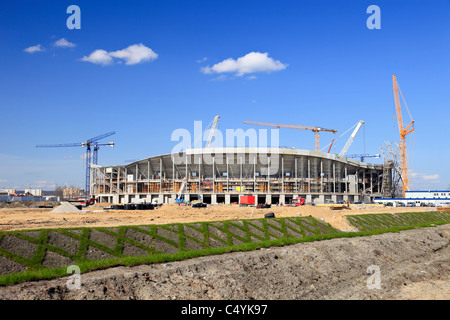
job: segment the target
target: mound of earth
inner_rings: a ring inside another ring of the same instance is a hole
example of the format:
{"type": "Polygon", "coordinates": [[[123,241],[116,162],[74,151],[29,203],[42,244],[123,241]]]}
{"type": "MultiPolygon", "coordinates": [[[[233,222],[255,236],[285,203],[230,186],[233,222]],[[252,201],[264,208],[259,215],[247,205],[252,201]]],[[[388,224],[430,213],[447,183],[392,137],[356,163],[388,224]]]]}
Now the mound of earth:
{"type": "Polygon", "coordinates": [[[272,300],[327,299],[450,299],[450,293],[450,224],[435,227],[412,229],[399,232],[352,238],[338,238],[246,252],[236,252],[169,263],[113,268],[82,274],[80,280],[81,285],[79,289],[67,285],[68,277],[47,281],[30,282],[0,288],[0,299],[63,299],[67,300],[140,299],[164,300],[173,299],[215,300],[254,299],[272,300]]]}

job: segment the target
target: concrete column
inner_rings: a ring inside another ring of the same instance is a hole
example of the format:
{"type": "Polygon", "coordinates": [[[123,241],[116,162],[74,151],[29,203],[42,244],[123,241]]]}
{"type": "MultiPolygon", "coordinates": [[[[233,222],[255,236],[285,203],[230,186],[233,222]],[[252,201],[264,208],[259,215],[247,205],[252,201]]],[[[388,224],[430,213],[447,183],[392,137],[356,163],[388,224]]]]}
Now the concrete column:
{"type": "Polygon", "coordinates": [[[136,173],[136,179],[135,188],[136,188],[135,192],[137,195],[138,191],[138,174],[139,170],[138,163],[136,163],[136,169],[135,167],[136,173]]]}
{"type": "Polygon", "coordinates": [[[189,178],[188,173],[188,158],[186,154],[185,169],[185,177],[189,178]]]}
{"type": "Polygon", "coordinates": [[[311,194],[307,194],[306,197],[305,201],[308,203],[311,203],[312,201],[312,195],[311,194]]]}
{"type": "MultiPolygon", "coordinates": [[[[160,171],[159,169],[160,177],[160,194],[162,191],[162,158],[160,158],[160,169],[159,167],[160,171]]],[[[159,203],[163,203],[161,202],[163,201],[159,202],[159,203]]]]}
{"type": "Polygon", "coordinates": [[[257,194],[253,194],[253,195],[255,198],[255,207],[258,203],[258,195],[257,194]]]}
{"type": "Polygon", "coordinates": [[[310,160],[308,157],[308,192],[311,193],[311,185],[310,178],[311,180],[310,164],[310,160]]]}
{"type": "Polygon", "coordinates": [[[335,164],[333,161],[333,191],[335,194],[336,190],[336,175],[335,168],[335,164]]]}
{"type": "Polygon", "coordinates": [[[112,197],[112,203],[114,204],[118,204],[119,202],[119,196],[118,194],[114,194],[112,197]]]}
{"type": "Polygon", "coordinates": [[[345,180],[344,178],[345,182],[345,193],[348,193],[348,178],[347,171],[347,167],[346,165],[344,169],[345,175],[345,180]]]}
{"type": "Polygon", "coordinates": [[[120,193],[120,167],[118,168],[117,177],[117,192],[120,193]]]}
{"type": "Polygon", "coordinates": [[[172,192],[175,192],[175,165],[173,155],[171,158],[173,166],[172,164],[172,192]]]}
{"type": "Polygon", "coordinates": [[[242,181],[242,156],[240,159],[240,192],[238,193],[242,193],[243,186],[242,181]]]}
{"type": "Polygon", "coordinates": [[[333,194],[331,195],[331,199],[335,204],[337,201],[337,195],[333,194]]]}
{"type": "Polygon", "coordinates": [[[217,194],[211,194],[211,204],[217,204],[217,194]]]}
{"type": "MultiPolygon", "coordinates": [[[[253,172],[254,174],[253,179],[254,177],[253,182],[253,191],[256,192],[256,157],[254,157],[254,168],[253,172]]],[[[257,198],[256,196],[255,204],[257,204],[257,198]]]]}
{"type": "Polygon", "coordinates": [[[363,193],[365,193],[366,185],[365,187],[366,173],[365,175],[366,171],[367,170],[363,170],[363,193]]]}
{"type": "Polygon", "coordinates": [[[373,193],[373,176],[371,171],[370,173],[370,184],[371,196],[373,193]]]}
{"type": "MultiPolygon", "coordinates": [[[[229,192],[229,165],[228,154],[226,158],[227,168],[227,192],[229,192]]],[[[230,201],[228,201],[228,203],[226,201],[226,196],[225,199],[225,203],[227,204],[230,204],[230,201]]]]}
{"type": "Polygon", "coordinates": [[[359,193],[359,171],[357,168],[355,175],[355,193],[359,193]]]}
{"type": "Polygon", "coordinates": [[[325,198],[323,194],[320,194],[319,196],[318,203],[323,204],[325,203],[325,198]]]}
{"type": "MultiPolygon", "coordinates": [[[[295,191],[298,191],[298,187],[297,183],[298,183],[297,166],[297,157],[295,157],[295,191]]],[[[295,200],[295,197],[294,198],[295,200]]]]}
{"type": "Polygon", "coordinates": [[[321,187],[320,185],[321,190],[321,193],[323,193],[323,163],[321,159],[320,164],[320,181],[321,187]]]}
{"type": "MultiPolygon", "coordinates": [[[[151,192],[150,191],[150,161],[148,158],[147,163],[147,193],[151,192]]],[[[151,201],[150,202],[151,204],[151,201]]]]}
{"type": "Polygon", "coordinates": [[[286,203],[285,198],[285,194],[280,194],[279,199],[279,203],[283,203],[284,206],[286,203]]]}
{"type": "Polygon", "coordinates": [[[272,201],[272,196],[270,194],[266,194],[266,203],[271,203],[272,201]]]}
{"type": "MultiPolygon", "coordinates": [[[[281,160],[281,170],[282,172],[281,171],[282,175],[282,191],[284,194],[284,158],[282,155],[281,160]]],[[[281,195],[280,197],[280,203],[281,201],[281,195]]]]}
{"type": "Polygon", "coordinates": [[[230,194],[225,194],[225,204],[229,204],[228,205],[231,203],[230,194]]]}
{"type": "Polygon", "coordinates": [[[378,171],[376,172],[377,178],[378,191],[379,195],[381,192],[381,188],[380,181],[381,183],[380,176],[380,175],[378,171]]]}

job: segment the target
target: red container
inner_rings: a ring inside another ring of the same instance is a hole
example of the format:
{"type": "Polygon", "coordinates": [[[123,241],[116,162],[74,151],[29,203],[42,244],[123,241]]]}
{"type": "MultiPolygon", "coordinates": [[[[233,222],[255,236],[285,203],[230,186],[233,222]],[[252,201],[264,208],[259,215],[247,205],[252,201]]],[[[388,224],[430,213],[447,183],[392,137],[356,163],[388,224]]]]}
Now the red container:
{"type": "Polygon", "coordinates": [[[240,196],[240,204],[255,204],[255,196],[240,196]]]}

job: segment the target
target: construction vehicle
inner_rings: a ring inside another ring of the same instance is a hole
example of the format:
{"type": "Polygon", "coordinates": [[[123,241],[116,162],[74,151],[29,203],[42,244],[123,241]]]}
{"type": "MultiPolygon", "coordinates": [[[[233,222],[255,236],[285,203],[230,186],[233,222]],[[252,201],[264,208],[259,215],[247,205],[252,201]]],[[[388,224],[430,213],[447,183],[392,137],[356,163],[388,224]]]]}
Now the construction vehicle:
{"type": "Polygon", "coordinates": [[[86,201],[86,206],[92,205],[96,203],[95,202],[98,200],[94,197],[96,196],[92,196],[89,200],[86,201]]]}
{"type": "Polygon", "coordinates": [[[264,126],[267,126],[279,128],[284,128],[297,129],[310,130],[314,132],[315,136],[315,151],[320,151],[319,148],[319,135],[320,131],[330,132],[337,133],[337,130],[331,129],[325,129],[320,127],[312,126],[297,125],[285,124],[277,124],[261,122],[249,121],[244,121],[244,123],[249,124],[264,126]]]}
{"type": "Polygon", "coordinates": [[[403,198],[405,195],[405,191],[408,191],[409,189],[408,165],[406,141],[406,135],[414,131],[414,122],[407,106],[405,100],[397,82],[395,74],[393,77],[393,89],[395,106],[397,119],[400,135],[399,145],[400,153],[401,181],[402,179],[402,190],[403,198]],[[399,91],[401,96],[409,115],[411,122],[404,128],[402,113],[399,96],[399,91]]]}
{"type": "Polygon", "coordinates": [[[305,198],[298,197],[294,199],[294,205],[297,206],[301,206],[305,204],[305,198]]]}

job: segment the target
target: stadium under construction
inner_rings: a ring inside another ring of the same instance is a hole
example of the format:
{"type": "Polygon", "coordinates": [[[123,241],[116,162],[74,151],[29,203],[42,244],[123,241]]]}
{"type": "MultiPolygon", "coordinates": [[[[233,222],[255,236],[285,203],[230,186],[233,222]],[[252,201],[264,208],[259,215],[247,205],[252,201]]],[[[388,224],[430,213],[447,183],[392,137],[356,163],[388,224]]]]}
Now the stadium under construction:
{"type": "Polygon", "coordinates": [[[253,196],[256,204],[264,203],[277,204],[288,204],[298,197],[305,199],[307,203],[321,203],[345,201],[354,202],[361,201],[368,202],[382,195],[383,165],[364,162],[338,155],[317,151],[286,148],[198,148],[188,149],[182,152],[154,156],[127,164],[107,167],[93,166],[91,177],[91,192],[100,202],[119,203],[174,203],[181,197],[186,201],[200,200],[209,204],[223,204],[240,203],[244,196],[253,196]]]}

